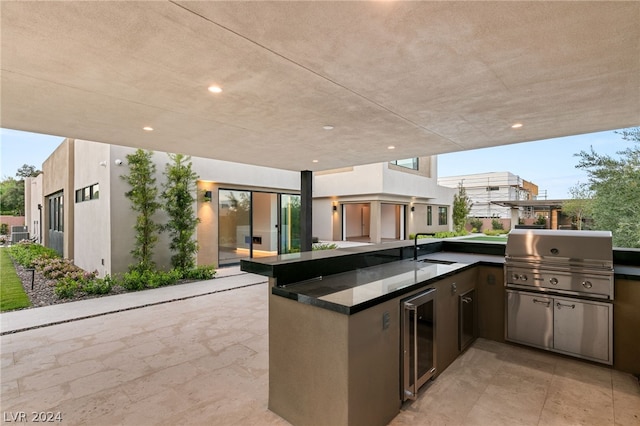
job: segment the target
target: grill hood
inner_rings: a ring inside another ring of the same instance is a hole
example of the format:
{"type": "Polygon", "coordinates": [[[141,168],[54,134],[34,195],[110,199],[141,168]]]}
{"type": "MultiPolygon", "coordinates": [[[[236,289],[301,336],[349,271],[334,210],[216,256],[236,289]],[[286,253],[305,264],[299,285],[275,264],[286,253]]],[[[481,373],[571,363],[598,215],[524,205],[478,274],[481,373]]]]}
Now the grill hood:
{"type": "Polygon", "coordinates": [[[580,267],[602,269],[613,269],[612,235],[610,231],[576,231],[525,229],[514,229],[509,233],[505,253],[507,262],[516,262],[539,263],[550,265],[580,267]]]}

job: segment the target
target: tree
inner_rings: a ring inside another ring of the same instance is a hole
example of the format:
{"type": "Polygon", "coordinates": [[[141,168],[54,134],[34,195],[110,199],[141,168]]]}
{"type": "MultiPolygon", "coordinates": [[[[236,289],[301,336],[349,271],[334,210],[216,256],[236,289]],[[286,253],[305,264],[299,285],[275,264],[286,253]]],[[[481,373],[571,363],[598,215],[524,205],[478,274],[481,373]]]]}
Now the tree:
{"type": "Polygon", "coordinates": [[[454,195],[453,206],[453,210],[452,214],[453,218],[455,232],[463,232],[467,219],[467,217],[471,209],[472,204],[470,198],[466,195],[466,191],[461,181],[458,186],[458,193],[454,195]]]}
{"type": "Polygon", "coordinates": [[[3,179],[0,183],[0,209],[4,214],[19,215],[23,215],[25,202],[24,195],[24,179],[27,177],[34,177],[41,173],[41,171],[36,169],[35,166],[25,164],[19,168],[16,174],[17,179],[10,177],[3,179]]]}
{"type": "Polygon", "coordinates": [[[198,250],[197,243],[193,238],[199,220],[195,214],[194,208],[196,183],[198,176],[192,169],[192,164],[189,157],[181,154],[167,154],[173,163],[166,163],[165,172],[166,182],[163,186],[162,198],[165,202],[164,207],[169,217],[168,223],[162,228],[169,233],[171,239],[170,248],[174,254],[171,258],[172,265],[175,269],[186,271],[195,267],[195,254],[198,250]]]}
{"type": "Polygon", "coordinates": [[[136,241],[131,253],[137,264],[129,266],[131,270],[137,270],[141,272],[154,269],[155,265],[152,259],[154,246],[158,240],[158,234],[161,227],[153,221],[153,216],[161,205],[157,201],[158,190],[154,176],[156,169],[155,165],[152,161],[152,152],[139,149],[134,153],[126,156],[129,167],[129,174],[120,176],[132,188],[124,195],[131,200],[131,209],[138,213],[134,227],[136,241]]]}
{"type": "Polygon", "coordinates": [[[591,216],[593,201],[593,192],[587,184],[578,182],[577,184],[569,189],[571,195],[571,199],[563,202],[562,207],[562,212],[566,215],[575,218],[574,224],[578,230],[582,230],[584,218],[591,216]]]}
{"type": "Polygon", "coordinates": [[[42,173],[40,170],[36,169],[36,167],[32,165],[23,164],[18,170],[16,174],[17,177],[21,177],[23,179],[29,177],[35,177],[42,173]]]}
{"type": "Polygon", "coordinates": [[[24,214],[24,180],[17,180],[11,177],[7,177],[0,184],[0,209],[3,214],[20,215],[24,214]]]}
{"type": "Polygon", "coordinates": [[[592,215],[595,229],[608,230],[612,232],[614,245],[621,247],[640,248],[640,128],[636,127],[619,132],[624,140],[635,143],[635,145],[617,153],[620,158],[597,154],[591,146],[590,152],[582,151],[575,155],[581,158],[576,167],[585,169],[589,176],[589,187],[593,192],[593,198],[592,215]]]}

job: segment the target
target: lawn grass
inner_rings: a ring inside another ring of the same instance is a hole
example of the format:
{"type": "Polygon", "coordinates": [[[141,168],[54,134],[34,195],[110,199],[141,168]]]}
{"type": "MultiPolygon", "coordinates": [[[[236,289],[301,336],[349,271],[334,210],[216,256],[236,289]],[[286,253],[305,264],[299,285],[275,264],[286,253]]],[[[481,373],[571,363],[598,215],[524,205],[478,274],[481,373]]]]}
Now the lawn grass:
{"type": "Polygon", "coordinates": [[[475,236],[467,238],[463,238],[463,240],[472,240],[480,241],[501,242],[506,242],[507,240],[506,235],[502,236],[475,236]]]}
{"type": "Polygon", "coordinates": [[[6,249],[2,248],[0,251],[0,311],[3,312],[28,307],[31,305],[29,299],[22,286],[20,278],[17,275],[12,261],[6,249]]]}

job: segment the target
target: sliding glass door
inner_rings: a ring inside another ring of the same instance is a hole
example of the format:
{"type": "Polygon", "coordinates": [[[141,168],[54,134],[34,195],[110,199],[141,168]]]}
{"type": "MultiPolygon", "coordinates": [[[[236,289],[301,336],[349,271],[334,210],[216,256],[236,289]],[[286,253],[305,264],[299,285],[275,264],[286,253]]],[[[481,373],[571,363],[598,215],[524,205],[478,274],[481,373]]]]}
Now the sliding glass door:
{"type": "Polygon", "coordinates": [[[237,263],[242,259],[271,256],[281,253],[299,252],[300,242],[300,228],[299,224],[300,206],[300,195],[294,195],[251,191],[219,189],[218,220],[218,230],[219,266],[237,263]]]}
{"type": "Polygon", "coordinates": [[[279,250],[281,254],[300,252],[300,195],[295,195],[281,194],[279,229],[279,239],[280,243],[279,250]]]}
{"type": "Polygon", "coordinates": [[[218,237],[219,265],[238,263],[242,259],[250,258],[251,238],[251,218],[250,214],[251,208],[251,191],[226,190],[219,190],[218,223],[219,234],[218,237]]]}

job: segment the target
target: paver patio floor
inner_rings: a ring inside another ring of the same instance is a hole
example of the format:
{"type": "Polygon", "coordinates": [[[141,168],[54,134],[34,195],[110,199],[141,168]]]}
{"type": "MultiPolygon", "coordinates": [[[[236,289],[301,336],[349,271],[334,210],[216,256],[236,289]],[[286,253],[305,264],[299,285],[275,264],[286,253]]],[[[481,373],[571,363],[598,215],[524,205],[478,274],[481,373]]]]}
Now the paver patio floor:
{"type": "MultiPolygon", "coordinates": [[[[268,391],[268,285],[263,283],[245,287],[5,335],[1,337],[2,409],[4,416],[25,412],[29,418],[33,411],[61,413],[64,425],[285,425],[289,424],[267,409],[268,391]]],[[[595,365],[510,345],[480,339],[435,380],[416,402],[405,405],[392,425],[455,424],[595,424],[640,424],[640,391],[632,376],[595,365]]]]}

